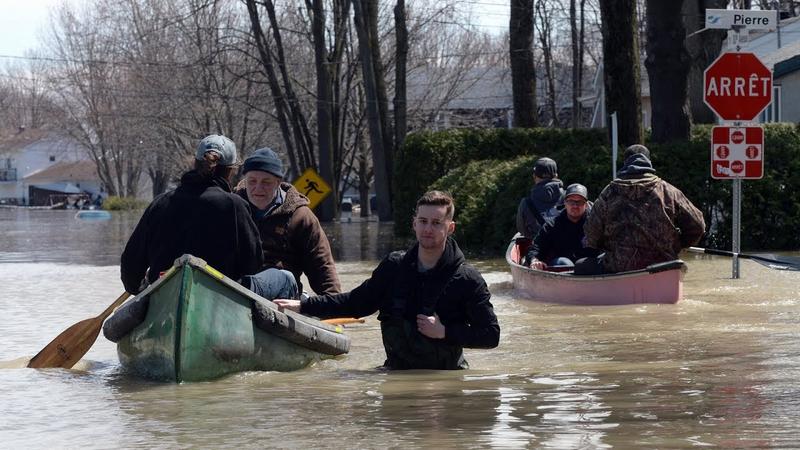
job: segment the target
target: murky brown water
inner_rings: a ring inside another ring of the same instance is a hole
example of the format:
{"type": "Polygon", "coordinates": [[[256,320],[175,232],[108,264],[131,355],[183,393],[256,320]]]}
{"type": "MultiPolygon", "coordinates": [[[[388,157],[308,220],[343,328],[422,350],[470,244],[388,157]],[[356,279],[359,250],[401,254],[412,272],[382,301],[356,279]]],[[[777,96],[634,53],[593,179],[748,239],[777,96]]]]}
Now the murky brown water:
{"type": "MultiPolygon", "coordinates": [[[[178,385],[146,382],[121,373],[114,345],[100,337],[77,371],[22,369],[27,359],[67,326],[99,313],[122,292],[117,263],[120,250],[137,217],[117,215],[109,222],[79,222],[68,212],[0,212],[0,441],[3,448],[177,448],[261,448],[494,447],[575,448],[800,447],[800,326],[800,273],[771,270],[749,261],[742,261],[742,280],[730,280],[730,260],[685,256],[689,265],[683,301],[676,305],[601,307],[558,306],[519,299],[510,288],[510,276],[502,260],[475,261],[490,285],[502,329],[501,346],[489,351],[467,350],[470,371],[419,371],[388,373],[373,370],[384,361],[379,331],[375,317],[350,328],[351,354],[292,373],[246,373],[211,382],[178,385]]],[[[374,223],[343,224],[329,230],[337,247],[338,265],[345,287],[352,288],[370,273],[378,257],[393,247],[390,228],[374,223]]]]}

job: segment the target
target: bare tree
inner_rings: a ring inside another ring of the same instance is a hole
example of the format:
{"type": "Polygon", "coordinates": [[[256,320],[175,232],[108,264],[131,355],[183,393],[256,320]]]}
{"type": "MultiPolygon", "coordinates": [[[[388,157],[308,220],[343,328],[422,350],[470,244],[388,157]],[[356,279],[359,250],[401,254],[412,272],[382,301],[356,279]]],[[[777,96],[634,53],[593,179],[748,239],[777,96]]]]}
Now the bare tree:
{"type": "Polygon", "coordinates": [[[533,60],[534,16],[534,0],[510,0],[510,21],[509,28],[510,56],[512,76],[512,92],[514,107],[514,125],[518,127],[532,127],[537,125],[536,84],[536,74],[533,60]]]}
{"type": "Polygon", "coordinates": [[[639,51],[635,0],[599,0],[602,22],[604,78],[607,112],[617,114],[619,126],[619,141],[623,146],[643,142],[643,134],[641,116],[641,104],[639,51]]]}
{"type": "Polygon", "coordinates": [[[730,0],[684,0],[683,5],[684,26],[688,35],[686,39],[686,47],[690,57],[690,71],[688,77],[688,93],[691,116],[693,123],[699,123],[712,124],[717,122],[716,116],[704,102],[704,82],[703,77],[704,71],[720,53],[726,33],[724,30],[718,30],[704,29],[705,12],[707,8],[718,9],[725,9],[730,0]]]}
{"type": "Polygon", "coordinates": [[[369,0],[353,0],[355,24],[359,42],[359,52],[362,64],[362,73],[365,90],[368,127],[371,145],[379,219],[389,221],[392,217],[391,185],[390,168],[392,146],[386,130],[386,108],[381,106],[386,95],[380,93],[383,77],[380,68],[380,57],[377,24],[377,5],[373,4],[371,9],[369,0]]]}
{"type": "Polygon", "coordinates": [[[547,0],[540,0],[536,3],[535,10],[535,14],[538,19],[534,21],[534,25],[537,29],[542,51],[544,61],[545,77],[547,89],[546,103],[550,118],[550,126],[559,127],[556,100],[556,92],[553,56],[553,34],[552,29],[553,19],[551,10],[547,0]]]}
{"type": "Polygon", "coordinates": [[[658,0],[647,0],[647,57],[645,61],[648,70],[652,110],[652,141],[661,143],[673,141],[688,141],[691,125],[688,108],[688,96],[687,79],[690,67],[690,57],[684,45],[686,34],[683,24],[681,3],[677,2],[665,2],[658,0]]]}

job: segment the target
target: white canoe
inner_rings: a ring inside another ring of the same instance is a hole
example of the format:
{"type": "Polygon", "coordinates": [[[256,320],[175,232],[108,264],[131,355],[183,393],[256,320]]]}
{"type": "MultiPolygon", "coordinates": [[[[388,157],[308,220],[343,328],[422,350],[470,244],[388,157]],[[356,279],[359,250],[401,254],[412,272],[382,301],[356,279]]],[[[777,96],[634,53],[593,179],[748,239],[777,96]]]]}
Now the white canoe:
{"type": "Polygon", "coordinates": [[[515,237],[511,242],[506,253],[506,258],[511,270],[514,288],[524,297],[547,302],[582,305],[615,305],[653,303],[675,304],[683,297],[683,278],[687,267],[681,259],[651,265],[644,269],[634,271],[600,275],[575,275],[571,272],[560,272],[532,269],[521,264],[530,243],[529,239],[515,237]]]}

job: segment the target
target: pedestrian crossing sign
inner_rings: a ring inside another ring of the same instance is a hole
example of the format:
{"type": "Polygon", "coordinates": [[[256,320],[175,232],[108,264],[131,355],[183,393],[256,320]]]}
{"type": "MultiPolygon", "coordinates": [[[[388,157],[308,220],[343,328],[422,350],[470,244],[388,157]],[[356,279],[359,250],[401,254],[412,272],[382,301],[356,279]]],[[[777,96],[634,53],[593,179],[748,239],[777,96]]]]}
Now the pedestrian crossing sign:
{"type": "Polygon", "coordinates": [[[293,186],[302,194],[306,196],[310,201],[309,208],[313,209],[327,197],[331,193],[332,189],[319,175],[313,168],[309,167],[293,182],[293,186]]]}

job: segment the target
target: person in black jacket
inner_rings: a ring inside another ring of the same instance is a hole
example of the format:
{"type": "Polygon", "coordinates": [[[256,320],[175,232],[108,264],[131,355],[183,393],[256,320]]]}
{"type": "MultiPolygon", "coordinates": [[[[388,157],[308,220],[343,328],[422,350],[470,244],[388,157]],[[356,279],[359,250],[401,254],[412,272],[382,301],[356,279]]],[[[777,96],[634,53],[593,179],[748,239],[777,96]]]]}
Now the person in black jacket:
{"type": "Polygon", "coordinates": [[[183,174],[179,185],[176,189],[157,196],[147,208],[129,239],[121,256],[121,278],[126,290],[134,294],[139,292],[149,283],[153,282],[183,254],[190,254],[203,259],[211,266],[234,280],[259,271],[263,262],[259,232],[251,216],[247,202],[237,195],[232,194],[230,182],[236,170],[237,153],[234,143],[224,136],[210,135],[201,140],[196,152],[194,169],[183,174]]]}
{"type": "Polygon", "coordinates": [[[597,256],[600,252],[586,246],[586,239],[584,233],[584,226],[590,205],[587,197],[588,193],[585,186],[576,183],[568,186],[565,192],[565,208],[555,219],[552,223],[546,223],[543,228],[539,231],[527,253],[525,263],[533,268],[543,270],[549,266],[569,266],[574,267],[576,261],[584,257],[597,256]]]}
{"type": "Polygon", "coordinates": [[[516,215],[516,222],[517,232],[532,240],[546,223],[550,223],[557,217],[563,206],[562,198],[564,194],[563,183],[558,177],[556,162],[552,158],[543,157],[535,160],[532,177],[534,185],[529,194],[520,200],[516,215]]]}
{"type": "Polygon", "coordinates": [[[382,261],[367,280],[350,292],[312,297],[300,301],[282,299],[274,300],[278,306],[309,315],[325,318],[345,316],[360,317],[371,315],[377,311],[387,358],[383,366],[392,369],[460,369],[469,367],[463,355],[463,348],[493,348],[498,345],[500,330],[491,302],[488,287],[479,272],[466,262],[463,254],[451,236],[455,229],[453,200],[447,193],[430,190],[417,201],[413,225],[417,241],[407,252],[393,252],[382,261]]]}

